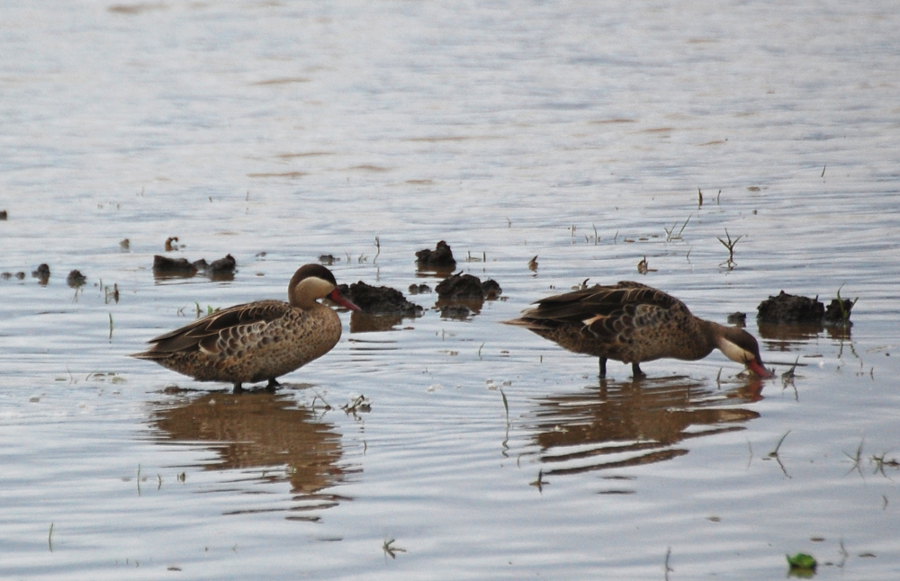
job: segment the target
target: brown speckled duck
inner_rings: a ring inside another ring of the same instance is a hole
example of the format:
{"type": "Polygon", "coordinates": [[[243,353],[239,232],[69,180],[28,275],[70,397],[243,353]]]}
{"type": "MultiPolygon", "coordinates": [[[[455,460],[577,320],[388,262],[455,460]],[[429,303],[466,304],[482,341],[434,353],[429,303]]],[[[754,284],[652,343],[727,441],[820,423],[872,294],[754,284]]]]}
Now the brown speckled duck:
{"type": "Polygon", "coordinates": [[[645,376],[638,365],[642,362],[663,358],[690,360],[702,359],[716,347],[732,360],[745,365],[754,373],[765,378],[773,377],[773,373],[766,369],[761,360],[758,343],[752,335],[737,327],[729,327],[695,317],[683,302],[660,290],[635,282],[624,281],[612,286],[596,286],[546,298],[536,302],[537,306],[523,312],[522,316],[506,323],[523,326],[571,351],[599,356],[600,377],[605,377],[607,358],[632,364],[633,375],[637,378],[645,376]]]}
{"type": "Polygon", "coordinates": [[[317,264],[307,264],[296,271],[288,286],[289,301],[264,300],[234,306],[217,311],[180,328],[151,339],[152,346],[146,351],[134,354],[136,358],[152,360],[163,366],[201,381],[232,382],[235,392],[241,391],[243,383],[267,380],[271,390],[278,386],[277,377],[290,372],[325,354],[335,346],[342,334],[342,324],[336,312],[316,300],[326,298],[351,310],[361,310],[338,291],[336,281],[329,269],[317,264]]]}

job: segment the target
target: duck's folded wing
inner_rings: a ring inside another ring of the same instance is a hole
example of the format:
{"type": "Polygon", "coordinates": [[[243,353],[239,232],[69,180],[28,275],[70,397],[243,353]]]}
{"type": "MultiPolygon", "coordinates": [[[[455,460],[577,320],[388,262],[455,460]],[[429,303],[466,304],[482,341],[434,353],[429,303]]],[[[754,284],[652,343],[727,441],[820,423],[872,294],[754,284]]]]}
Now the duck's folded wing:
{"type": "Polygon", "coordinates": [[[623,281],[614,286],[598,286],[549,297],[537,301],[537,306],[525,312],[522,318],[533,321],[580,322],[598,317],[604,317],[617,314],[627,307],[636,307],[640,305],[648,305],[665,309],[686,308],[679,300],[666,293],[639,283],[628,281],[623,281]]]}
{"type": "Polygon", "coordinates": [[[281,301],[259,301],[259,302],[233,306],[216,312],[182,327],[154,338],[149,341],[153,346],[146,354],[163,354],[197,349],[202,345],[207,349],[211,348],[221,333],[231,334],[261,322],[269,322],[284,316],[290,309],[289,305],[281,301]]]}

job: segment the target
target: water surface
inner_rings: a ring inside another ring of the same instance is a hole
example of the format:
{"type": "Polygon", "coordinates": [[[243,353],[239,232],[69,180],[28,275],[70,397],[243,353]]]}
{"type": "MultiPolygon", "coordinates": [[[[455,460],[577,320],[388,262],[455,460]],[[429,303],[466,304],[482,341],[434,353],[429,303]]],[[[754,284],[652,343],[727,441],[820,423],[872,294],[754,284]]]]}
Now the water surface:
{"type": "Polygon", "coordinates": [[[0,224],[0,317],[1,572],[7,578],[497,578],[738,579],[786,576],[785,553],[808,552],[819,559],[818,578],[896,579],[898,572],[898,431],[898,194],[900,23],[892,3],[628,3],[450,5],[343,1],[322,5],[270,2],[215,4],[50,2],[2,7],[0,79],[0,208],[9,214],[0,224]],[[278,394],[230,395],[225,385],[201,384],[126,354],[210,308],[280,296],[296,267],[331,253],[338,281],[406,287],[441,279],[415,271],[414,252],[444,239],[452,246],[462,271],[500,282],[504,295],[464,318],[441,317],[434,293],[409,296],[427,310],[421,318],[388,321],[377,330],[344,312],[345,337],[329,355],[286,377],[278,394]],[[699,362],[661,361],[644,364],[649,380],[634,382],[628,366],[610,362],[610,378],[598,380],[596,360],[568,352],[522,329],[499,324],[539,298],[584,282],[632,280],[663,288],[712,321],[741,310],[778,375],[798,364],[794,380],[751,381],[718,352],[699,362]],[[758,328],[754,315],[759,302],[780,292],[857,299],[851,330],[758,328]],[[180,239],[172,257],[217,259],[231,252],[239,266],[233,280],[153,278],[152,259],[174,235],[180,239]],[[65,284],[72,268],[88,276],[81,290],[65,284]],[[30,274],[42,262],[53,271],[45,286],[30,274]],[[719,239],[737,239],[733,264],[719,239]]]}

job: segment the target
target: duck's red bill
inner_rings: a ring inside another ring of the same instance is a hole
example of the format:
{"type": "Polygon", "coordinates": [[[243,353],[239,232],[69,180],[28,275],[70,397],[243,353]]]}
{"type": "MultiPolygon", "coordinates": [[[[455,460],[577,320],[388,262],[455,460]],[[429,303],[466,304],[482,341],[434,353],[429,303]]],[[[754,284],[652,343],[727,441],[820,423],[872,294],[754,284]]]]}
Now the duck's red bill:
{"type": "Polygon", "coordinates": [[[344,307],[353,311],[362,311],[362,309],[351,301],[342,295],[336,287],[328,296],[329,300],[330,300],[344,307]]]}
{"type": "Polygon", "coordinates": [[[757,375],[762,378],[770,378],[775,377],[775,374],[765,368],[763,364],[758,359],[754,359],[746,363],[748,368],[757,375]]]}

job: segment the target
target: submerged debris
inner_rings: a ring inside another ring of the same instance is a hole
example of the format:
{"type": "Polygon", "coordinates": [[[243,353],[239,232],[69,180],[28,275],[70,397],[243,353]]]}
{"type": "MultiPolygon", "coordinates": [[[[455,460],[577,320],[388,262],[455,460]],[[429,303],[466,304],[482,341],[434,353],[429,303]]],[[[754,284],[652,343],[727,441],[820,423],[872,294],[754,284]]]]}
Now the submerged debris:
{"type": "Polygon", "coordinates": [[[424,294],[431,293],[433,289],[426,284],[416,284],[414,283],[409,285],[408,289],[409,293],[414,295],[419,294],[424,294]]]}
{"type": "Polygon", "coordinates": [[[365,314],[382,315],[399,315],[409,317],[421,316],[424,310],[422,307],[407,300],[401,291],[385,286],[376,287],[360,281],[349,285],[343,284],[339,286],[340,292],[346,297],[361,308],[365,314]]]}
{"type": "Polygon", "coordinates": [[[435,250],[425,249],[416,252],[417,261],[417,266],[420,268],[443,270],[453,270],[456,266],[456,261],[453,256],[451,248],[445,241],[441,240],[436,245],[435,250]]]}

